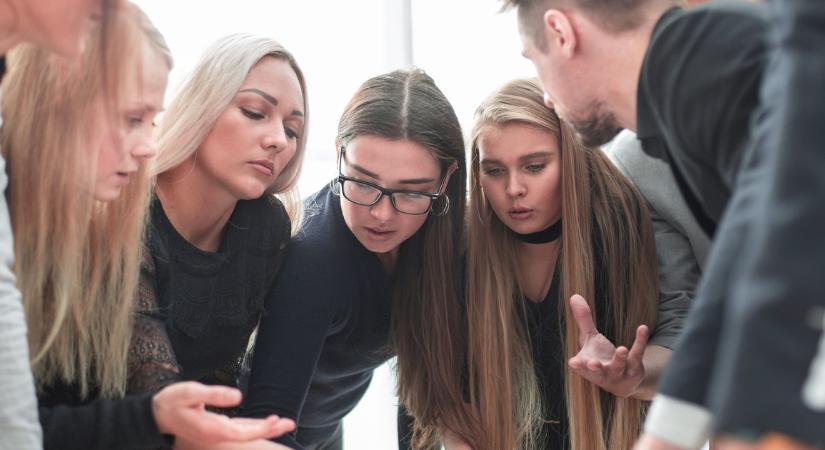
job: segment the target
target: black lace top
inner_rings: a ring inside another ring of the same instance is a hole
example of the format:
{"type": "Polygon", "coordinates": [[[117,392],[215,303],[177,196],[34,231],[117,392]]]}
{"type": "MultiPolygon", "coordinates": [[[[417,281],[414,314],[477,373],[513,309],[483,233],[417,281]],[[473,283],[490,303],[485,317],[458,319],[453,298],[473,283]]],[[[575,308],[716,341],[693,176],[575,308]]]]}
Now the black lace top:
{"type": "Polygon", "coordinates": [[[209,384],[237,386],[243,359],[253,330],[261,317],[265,297],[270,293],[272,283],[281,263],[284,249],[290,237],[290,221],[282,204],[271,195],[254,200],[239,201],[227,225],[223,239],[217,252],[205,252],[193,246],[180,235],[168,219],[159,200],[154,198],[151,207],[151,217],[139,291],[135,329],[129,354],[129,393],[154,391],[177,380],[194,380],[209,384]]]}

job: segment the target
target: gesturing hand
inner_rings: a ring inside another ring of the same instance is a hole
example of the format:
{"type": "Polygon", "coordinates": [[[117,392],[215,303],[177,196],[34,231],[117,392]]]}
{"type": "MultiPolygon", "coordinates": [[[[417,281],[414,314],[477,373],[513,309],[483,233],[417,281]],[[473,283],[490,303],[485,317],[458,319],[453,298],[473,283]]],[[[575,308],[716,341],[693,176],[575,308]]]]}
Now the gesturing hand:
{"type": "Polygon", "coordinates": [[[205,410],[206,405],[224,408],[237,406],[241,400],[241,393],[237,389],[221,386],[209,386],[194,382],[182,382],[170,385],[158,392],[152,399],[153,414],[160,431],[165,434],[172,434],[187,441],[203,444],[212,444],[222,442],[241,442],[276,437],[291,431],[296,427],[294,421],[271,416],[265,419],[232,418],[205,410]]]}
{"type": "Polygon", "coordinates": [[[570,299],[571,310],[579,330],[579,342],[582,349],[568,362],[571,369],[576,373],[605,390],[619,397],[628,397],[633,395],[642,384],[645,374],[645,370],[642,360],[649,335],[648,326],[642,325],[637,328],[635,340],[630,350],[623,346],[616,347],[603,335],[598,331],[592,317],[591,311],[585,299],[579,295],[573,295],[570,299]]]}

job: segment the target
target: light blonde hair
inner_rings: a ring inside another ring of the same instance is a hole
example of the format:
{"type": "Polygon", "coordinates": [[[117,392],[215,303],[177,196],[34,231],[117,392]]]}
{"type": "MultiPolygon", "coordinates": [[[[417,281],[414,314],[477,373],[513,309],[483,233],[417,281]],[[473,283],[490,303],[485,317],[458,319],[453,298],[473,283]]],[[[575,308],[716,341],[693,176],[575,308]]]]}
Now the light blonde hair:
{"type": "MultiPolygon", "coordinates": [[[[485,100],[477,110],[471,144],[470,203],[468,210],[468,355],[470,404],[479,419],[479,427],[470,432],[449,428],[477,449],[532,449],[538,447],[542,418],[542,399],[539,391],[528,332],[524,325],[524,309],[516,259],[517,241],[505,224],[498,219],[484,195],[479,178],[480,163],[478,143],[485,130],[515,122],[537,127],[558,137],[561,150],[562,235],[557,265],[560,271],[560,302],[564,302],[563,362],[579,352],[578,331],[567,301],[573,294],[581,294],[588,302],[594,314],[599,313],[595,299],[597,278],[603,279],[607,324],[605,335],[618,345],[631,345],[637,325],[646,324],[651,328],[655,324],[657,295],[655,250],[651,224],[643,199],[597,148],[585,148],[576,139],[572,129],[543,104],[542,90],[535,80],[515,80],[502,87],[485,100]],[[603,268],[604,273],[596,273],[597,267],[603,268]]],[[[570,370],[565,364],[564,379],[571,448],[577,450],[630,449],[640,430],[645,405],[642,401],[613,397],[570,370]]]]}
{"type": "Polygon", "coordinates": [[[181,91],[171,103],[159,127],[159,151],[153,171],[154,175],[159,175],[178,166],[195,154],[222,112],[228,107],[253,67],[264,58],[273,57],[288,62],[298,78],[302,90],[304,113],[304,129],[300,136],[295,154],[268,190],[269,194],[276,193],[283,201],[288,212],[295,231],[300,224],[302,205],[297,189],[297,184],[304,158],[309,119],[307,91],[304,76],[294,57],[280,44],[272,39],[246,34],[233,34],[220,39],[207,49],[194,70],[189,76],[181,91]]]}
{"type": "Polygon", "coordinates": [[[3,108],[5,113],[2,142],[10,174],[8,198],[15,239],[16,271],[26,313],[33,371],[39,387],[61,383],[77,385],[83,398],[95,387],[103,397],[122,397],[126,383],[126,358],[132,330],[132,310],[137,287],[145,214],[148,203],[149,183],[148,170],[144,163],[130,184],[124,188],[119,198],[106,204],[93,198],[98,151],[88,151],[96,108],[102,98],[110,125],[119,129],[123,120],[116,114],[126,90],[134,88],[136,68],[142,67],[142,29],[134,9],[127,5],[113,12],[104,42],[98,42],[104,34],[93,31],[83,54],[74,60],[63,59],[31,45],[19,47],[9,55],[11,69],[4,82],[3,108]]]}

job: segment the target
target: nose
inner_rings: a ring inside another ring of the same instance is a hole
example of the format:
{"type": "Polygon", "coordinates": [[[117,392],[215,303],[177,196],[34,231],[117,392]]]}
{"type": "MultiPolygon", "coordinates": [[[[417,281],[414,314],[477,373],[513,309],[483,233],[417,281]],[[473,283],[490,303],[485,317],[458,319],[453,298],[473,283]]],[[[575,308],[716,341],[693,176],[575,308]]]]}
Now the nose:
{"type": "Polygon", "coordinates": [[[265,150],[279,152],[284,150],[287,147],[288,141],[285,128],[282,124],[278,123],[268,130],[264,136],[262,141],[262,145],[265,150]]]}
{"type": "Polygon", "coordinates": [[[506,192],[508,196],[513,197],[521,197],[525,195],[526,191],[526,185],[523,183],[518,174],[513,173],[508,176],[506,187],[506,192]]]}
{"type": "Polygon", "coordinates": [[[543,99],[545,104],[548,108],[553,109],[554,107],[554,105],[547,92],[545,92],[543,96],[543,99]]]}
{"type": "Polygon", "coordinates": [[[156,141],[152,136],[149,136],[136,143],[131,150],[131,154],[134,158],[141,159],[148,159],[152,158],[157,154],[158,150],[158,145],[156,141]]]}
{"type": "Polygon", "coordinates": [[[370,214],[376,219],[382,222],[385,222],[391,219],[395,213],[395,209],[392,205],[390,197],[385,194],[376,204],[370,207],[370,214]]]}

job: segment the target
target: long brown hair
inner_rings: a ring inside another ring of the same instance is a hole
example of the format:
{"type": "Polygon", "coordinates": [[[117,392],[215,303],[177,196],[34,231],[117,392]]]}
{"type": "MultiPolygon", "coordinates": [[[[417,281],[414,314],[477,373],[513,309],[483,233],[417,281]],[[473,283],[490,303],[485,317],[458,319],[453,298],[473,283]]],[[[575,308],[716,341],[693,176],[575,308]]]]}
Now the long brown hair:
{"type": "Polygon", "coordinates": [[[459,122],[452,106],[430,77],[418,69],[395,71],[372,78],[361,86],[348,105],[340,120],[337,139],[342,146],[357,137],[368,135],[391,139],[406,139],[427,148],[439,163],[443,177],[452,164],[458,164],[445,189],[446,196],[435,203],[434,209],[437,213],[449,208],[443,216],[431,213],[419,231],[401,245],[394,275],[392,324],[394,349],[397,353],[398,390],[401,400],[417,420],[436,421],[444,412],[443,408],[460,400],[460,380],[451,377],[462,363],[458,355],[464,353],[462,342],[454,338],[453,333],[461,335],[462,320],[460,305],[460,268],[466,188],[466,170],[463,139],[459,122]],[[439,359],[443,354],[451,355],[449,359],[439,359]]]}
{"type": "MultiPolygon", "coordinates": [[[[599,150],[582,146],[577,140],[572,129],[543,104],[542,90],[535,80],[514,80],[493,93],[478,108],[471,142],[470,205],[468,212],[468,239],[467,296],[469,391],[470,404],[479,422],[475,430],[467,432],[448,424],[448,428],[477,449],[528,449],[537,447],[542,409],[530,344],[524,325],[516,258],[517,242],[504,224],[496,216],[482,191],[479,176],[479,139],[487,128],[517,122],[543,129],[558,137],[561,150],[562,235],[559,252],[560,302],[564,302],[563,362],[579,352],[578,331],[567,301],[573,294],[581,294],[588,302],[592,311],[597,314],[596,294],[604,295],[608,330],[605,334],[617,345],[632,345],[637,325],[655,323],[657,294],[655,249],[651,224],[644,200],[599,150]],[[604,287],[604,292],[596,292],[597,282],[604,287]],[[604,273],[595,273],[598,266],[604,273]]],[[[633,399],[615,398],[565,367],[565,386],[571,448],[577,450],[630,449],[640,430],[646,403],[633,399]]]]}
{"type": "Polygon", "coordinates": [[[87,150],[95,105],[103,98],[111,125],[119,127],[123,119],[115,116],[126,89],[133,88],[142,59],[144,24],[129,4],[114,12],[105,22],[111,24],[105,35],[94,29],[83,53],[76,60],[67,60],[30,45],[21,46],[10,53],[10,71],[4,82],[3,108],[6,114],[1,147],[6,154],[10,175],[8,197],[15,244],[16,272],[26,314],[33,371],[39,387],[62,382],[77,386],[84,397],[96,386],[104,397],[118,397],[125,391],[127,351],[132,329],[131,316],[138,278],[143,227],[149,192],[148,170],[144,163],[117,200],[104,203],[94,199],[93,192],[97,152],[87,150]],[[101,71],[103,60],[111,67],[101,71]]]}

